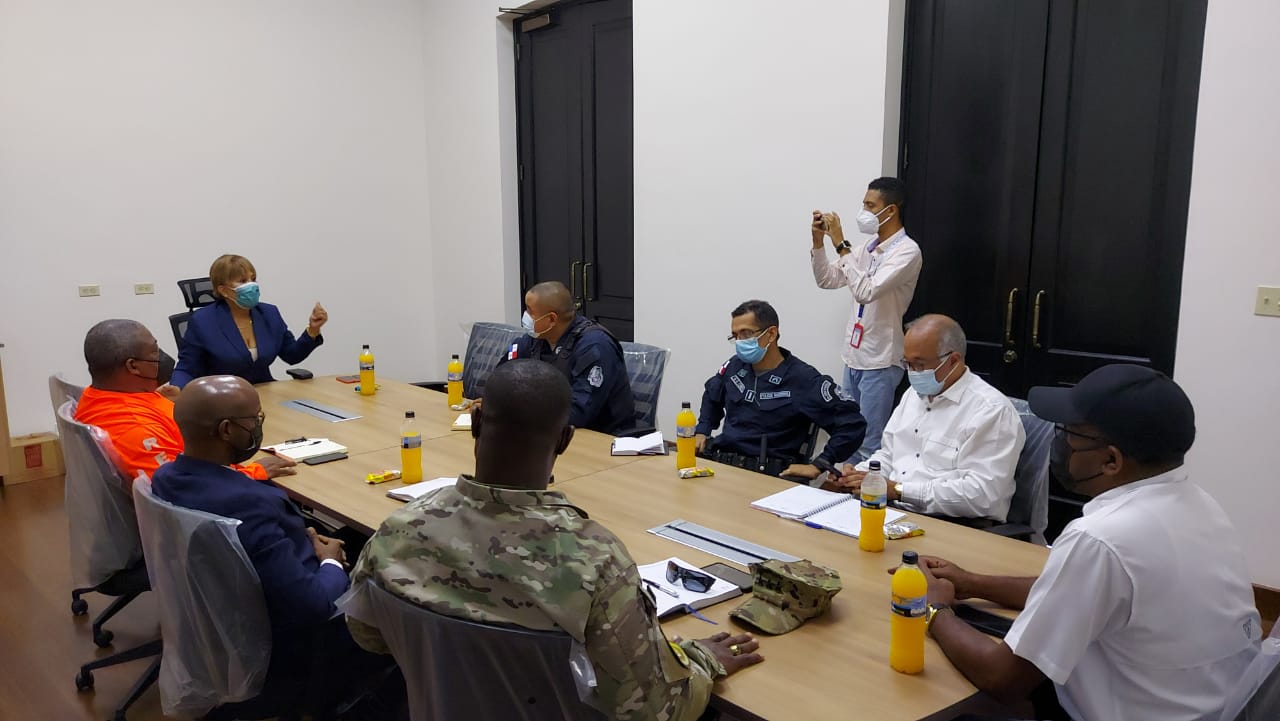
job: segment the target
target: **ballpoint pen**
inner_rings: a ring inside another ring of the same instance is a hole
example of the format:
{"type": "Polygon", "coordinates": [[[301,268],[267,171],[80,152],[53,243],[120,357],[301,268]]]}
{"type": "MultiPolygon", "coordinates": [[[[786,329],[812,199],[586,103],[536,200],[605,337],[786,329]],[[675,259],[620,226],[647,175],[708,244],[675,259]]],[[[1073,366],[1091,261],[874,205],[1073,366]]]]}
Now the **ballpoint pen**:
{"type": "Polygon", "coordinates": [[[680,598],[679,594],[669,589],[654,581],[647,579],[643,579],[644,583],[654,589],[675,598],[680,598]]]}

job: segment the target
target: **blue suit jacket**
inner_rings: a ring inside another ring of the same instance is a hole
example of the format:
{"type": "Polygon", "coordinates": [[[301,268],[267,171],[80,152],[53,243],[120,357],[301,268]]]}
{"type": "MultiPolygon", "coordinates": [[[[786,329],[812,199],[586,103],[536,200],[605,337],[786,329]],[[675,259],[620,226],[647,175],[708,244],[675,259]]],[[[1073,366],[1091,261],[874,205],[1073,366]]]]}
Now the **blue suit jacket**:
{"type": "Polygon", "coordinates": [[[273,381],[270,367],[277,357],[290,364],[301,363],[318,346],[323,343],[323,336],[312,337],[305,332],[296,339],[289,330],[276,306],[261,302],[250,311],[258,353],[258,360],[254,362],[224,299],[194,312],[187,327],[171,382],[173,386],[182,387],[192,379],[207,375],[234,374],[252,383],[273,381]]]}
{"type": "Polygon", "coordinates": [[[348,575],[334,564],[321,564],[306,533],[304,518],[283,490],[268,482],[256,481],[227,467],[181,455],[155,472],[151,487],[156,496],[176,505],[241,520],[238,536],[260,578],[273,631],[274,648],[287,648],[300,631],[325,623],[336,612],[334,602],[348,587],[348,575]]]}

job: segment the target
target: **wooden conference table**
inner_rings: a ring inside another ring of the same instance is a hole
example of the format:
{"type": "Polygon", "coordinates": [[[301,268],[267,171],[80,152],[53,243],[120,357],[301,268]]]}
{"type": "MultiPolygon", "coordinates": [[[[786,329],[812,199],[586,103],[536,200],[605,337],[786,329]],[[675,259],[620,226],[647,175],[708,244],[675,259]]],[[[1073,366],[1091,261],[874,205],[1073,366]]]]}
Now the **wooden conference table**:
{"type": "MultiPolygon", "coordinates": [[[[717,683],[714,705],[745,719],[872,719],[883,721],[951,718],[976,692],[932,642],[926,644],[925,672],[914,676],[898,674],[887,665],[889,625],[889,567],[896,565],[903,550],[945,557],[965,567],[995,574],[1036,575],[1048,554],[1044,548],[930,518],[911,516],[926,532],[925,536],[888,542],[884,554],[860,553],[854,539],[750,509],[749,502],[790,486],[788,482],[711,462],[716,477],[687,480],[677,478],[672,457],[612,457],[609,436],[580,430],[555,467],[555,488],[620,537],[639,564],[675,556],[699,566],[724,560],[646,532],[650,528],[680,518],[839,570],[844,584],[829,613],[782,637],[759,636],[766,662],[717,683]]],[[[384,495],[397,482],[369,485],[362,479],[368,471],[399,467],[398,432],[405,410],[414,410],[422,428],[424,479],[474,471],[471,434],[449,430],[458,413],[447,408],[443,394],[383,379],[378,395],[363,398],[330,377],[305,381],[284,381],[258,386],[266,417],[265,443],[301,436],[327,437],[349,447],[350,459],[317,466],[300,465],[298,475],[277,480],[294,498],[368,532],[376,529],[383,519],[402,504],[384,495]],[[360,414],[363,418],[339,422],[322,421],[279,404],[299,397],[360,414]]],[[[688,615],[663,623],[669,636],[705,637],[721,630],[740,631],[727,615],[741,600],[735,599],[702,611],[719,625],[713,626],[688,615]]]]}

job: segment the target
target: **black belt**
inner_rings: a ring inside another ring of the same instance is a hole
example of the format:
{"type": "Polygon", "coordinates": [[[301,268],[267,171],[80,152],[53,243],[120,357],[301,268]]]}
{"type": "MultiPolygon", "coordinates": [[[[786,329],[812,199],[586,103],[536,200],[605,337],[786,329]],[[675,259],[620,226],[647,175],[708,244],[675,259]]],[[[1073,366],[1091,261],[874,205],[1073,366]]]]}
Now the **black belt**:
{"type": "Polygon", "coordinates": [[[699,454],[702,458],[732,466],[777,477],[793,462],[789,459],[781,458],[767,458],[762,461],[759,457],[746,455],[733,452],[709,450],[699,454]]]}

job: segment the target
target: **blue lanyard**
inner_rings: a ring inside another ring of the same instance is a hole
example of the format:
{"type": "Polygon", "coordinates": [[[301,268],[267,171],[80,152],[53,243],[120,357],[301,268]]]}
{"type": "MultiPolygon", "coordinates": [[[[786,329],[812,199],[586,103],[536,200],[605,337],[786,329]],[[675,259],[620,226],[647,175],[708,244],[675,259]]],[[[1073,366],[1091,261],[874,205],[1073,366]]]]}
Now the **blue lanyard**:
{"type": "MultiPolygon", "coordinates": [[[[874,256],[874,251],[879,242],[879,238],[874,238],[865,246],[868,254],[872,254],[872,256],[867,274],[873,277],[879,266],[883,260],[900,242],[906,238],[905,234],[901,234],[895,239],[884,249],[879,257],[874,256]]],[[[860,303],[857,315],[858,322],[862,320],[865,310],[865,304],[860,303]]]]}

